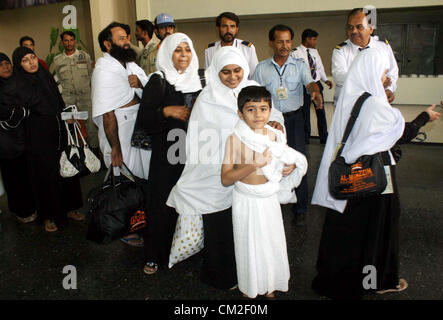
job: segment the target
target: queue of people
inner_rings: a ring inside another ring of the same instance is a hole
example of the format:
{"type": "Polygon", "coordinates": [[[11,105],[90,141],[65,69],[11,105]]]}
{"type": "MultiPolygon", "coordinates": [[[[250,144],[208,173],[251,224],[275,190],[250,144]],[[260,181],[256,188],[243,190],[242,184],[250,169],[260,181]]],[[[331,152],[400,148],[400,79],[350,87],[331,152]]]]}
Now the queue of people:
{"type": "Polygon", "coordinates": [[[372,36],[372,29],[362,8],[349,12],[347,24],[348,40],[333,50],[332,73],[336,84],[335,111],[329,135],[324,120],[323,81],[331,90],[332,84],[326,77],[321,59],[315,48],[318,32],[308,29],[303,33],[301,45],[293,50],[294,32],[289,26],[278,24],[268,32],[273,56],[259,63],[252,43],[236,39],[240,21],[234,13],[226,12],[217,17],[216,26],[221,41],[209,44],[205,52],[206,84],[203,88],[198,72],[198,58],[191,39],[185,34],[177,32],[173,18],[162,12],[153,23],[146,20],[137,21],[136,37],[145,47],[137,52],[130,44],[130,26],[114,21],[100,33],[98,39],[103,55],[92,70],[88,53],[75,49],[75,35],[65,31],[60,37],[66,50],[53,61],[64,91],[61,95],[52,76],[39,62],[33,50],[21,46],[13,52],[13,67],[7,55],[0,54],[0,163],[10,211],[22,222],[31,222],[38,218],[43,220],[47,232],[57,231],[63,217],[81,221],[85,217],[77,211],[82,205],[79,178],[60,178],[58,162],[67,134],[60,115],[65,105],[74,104],[89,111],[98,133],[88,129],[90,142],[96,140],[106,166],[119,167],[125,164],[135,176],[151,181],[154,193],[148,226],[139,234],[132,234],[122,239],[129,245],[144,246],[144,273],[152,275],[168,264],[172,241],[178,217],[201,216],[203,221],[204,243],[201,281],[220,289],[239,289],[246,297],[254,298],[261,294],[273,299],[276,291],[288,291],[290,272],[280,204],[292,203],[295,225],[303,225],[308,207],[306,144],[311,133],[306,126],[306,116],[312,101],[317,112],[322,142],[326,144],[311,203],[327,208],[317,263],[318,274],[311,287],[322,296],[339,299],[353,299],[362,297],[362,268],[367,265],[376,265],[380,293],[401,291],[407,288],[407,282],[399,277],[398,240],[400,207],[395,177],[395,164],[400,160],[398,145],[414,138],[421,126],[440,117],[431,105],[411,123],[406,123],[399,110],[392,107],[398,71],[388,43],[372,36]],[[366,91],[370,95],[342,154],[350,164],[362,155],[382,152],[392,180],[392,189],[389,193],[348,201],[334,199],[328,191],[328,170],[356,100],[366,91]],[[152,140],[150,150],[132,147],[131,138],[134,131],[141,132],[152,140]],[[183,154],[171,156],[176,145],[183,154]],[[29,183],[17,183],[17,173],[29,183]],[[153,32],[161,42],[152,42],[153,32]]]}

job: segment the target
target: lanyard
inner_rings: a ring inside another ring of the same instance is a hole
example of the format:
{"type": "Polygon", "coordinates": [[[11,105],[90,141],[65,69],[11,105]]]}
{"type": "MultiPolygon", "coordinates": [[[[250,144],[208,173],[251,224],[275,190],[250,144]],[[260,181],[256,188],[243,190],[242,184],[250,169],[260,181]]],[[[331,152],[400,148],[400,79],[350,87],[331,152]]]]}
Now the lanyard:
{"type": "Polygon", "coordinates": [[[283,82],[282,83],[282,78],[285,72],[287,65],[285,65],[281,74],[280,73],[276,66],[275,65],[274,63],[273,65],[278,74],[280,78],[280,86],[282,86],[283,82]]]}

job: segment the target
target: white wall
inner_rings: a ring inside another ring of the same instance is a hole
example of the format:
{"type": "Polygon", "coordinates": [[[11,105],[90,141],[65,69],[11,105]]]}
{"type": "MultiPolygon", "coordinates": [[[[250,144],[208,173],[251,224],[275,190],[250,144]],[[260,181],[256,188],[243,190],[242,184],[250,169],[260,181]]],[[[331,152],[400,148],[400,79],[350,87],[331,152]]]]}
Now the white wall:
{"type": "MultiPolygon", "coordinates": [[[[301,12],[328,11],[347,10],[367,4],[371,4],[377,8],[385,8],[408,7],[422,6],[443,5],[443,0],[375,0],[368,1],[354,0],[319,0],[313,1],[291,0],[266,1],[246,0],[149,0],[149,8],[150,6],[149,18],[153,20],[156,15],[164,12],[173,16],[176,20],[185,19],[191,19],[211,17],[215,17],[222,12],[227,11],[231,11],[239,15],[270,14],[301,12]]],[[[148,0],[144,0],[143,2],[148,2],[148,0]]]]}

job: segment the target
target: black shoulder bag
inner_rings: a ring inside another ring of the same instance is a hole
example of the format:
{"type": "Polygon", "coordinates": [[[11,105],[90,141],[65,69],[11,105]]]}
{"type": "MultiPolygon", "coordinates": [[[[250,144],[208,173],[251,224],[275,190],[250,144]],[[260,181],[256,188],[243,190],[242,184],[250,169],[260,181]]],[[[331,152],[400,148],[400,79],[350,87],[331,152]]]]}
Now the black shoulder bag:
{"type": "MultiPolygon", "coordinates": [[[[131,146],[137,148],[145,150],[152,150],[152,137],[148,134],[143,126],[140,122],[138,115],[134,126],[134,130],[131,139],[131,146]]],[[[161,93],[159,94],[163,97],[164,97],[166,89],[166,77],[163,71],[162,70],[163,77],[164,78],[160,77],[161,89],[161,93]]]]}
{"type": "Polygon", "coordinates": [[[347,164],[341,154],[345,144],[351,132],[365,100],[370,97],[370,93],[364,92],[357,100],[353,108],[344,133],[341,144],[336,157],[329,169],[329,192],[335,199],[346,200],[364,198],[380,194],[386,189],[387,181],[381,152],[372,155],[364,155],[358,158],[356,162],[352,164],[347,164]]]}

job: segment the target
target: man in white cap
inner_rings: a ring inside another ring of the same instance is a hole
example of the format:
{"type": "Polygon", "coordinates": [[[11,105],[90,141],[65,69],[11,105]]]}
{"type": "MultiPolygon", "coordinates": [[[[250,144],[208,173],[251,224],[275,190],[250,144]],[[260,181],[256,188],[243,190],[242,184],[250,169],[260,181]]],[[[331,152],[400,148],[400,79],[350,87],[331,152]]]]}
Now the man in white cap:
{"type": "Polygon", "coordinates": [[[164,13],[160,13],[155,19],[154,24],[154,31],[157,37],[160,41],[154,49],[152,49],[147,57],[147,64],[144,69],[147,75],[156,71],[156,59],[158,51],[162,41],[169,35],[174,34],[176,28],[175,23],[173,19],[170,15],[164,13]]]}

